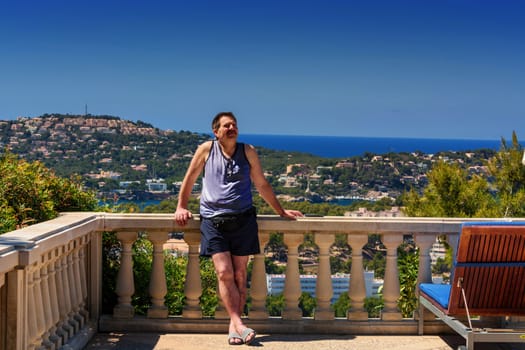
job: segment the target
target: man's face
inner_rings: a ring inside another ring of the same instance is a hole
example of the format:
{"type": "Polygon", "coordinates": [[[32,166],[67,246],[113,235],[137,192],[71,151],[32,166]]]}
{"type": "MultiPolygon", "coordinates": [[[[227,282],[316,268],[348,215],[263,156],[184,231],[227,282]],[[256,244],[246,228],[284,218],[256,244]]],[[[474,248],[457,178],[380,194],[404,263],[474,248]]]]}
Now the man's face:
{"type": "Polygon", "coordinates": [[[213,132],[218,140],[225,139],[229,139],[236,138],[238,135],[238,130],[237,125],[234,119],[228,116],[224,116],[220,118],[219,128],[213,132]]]}

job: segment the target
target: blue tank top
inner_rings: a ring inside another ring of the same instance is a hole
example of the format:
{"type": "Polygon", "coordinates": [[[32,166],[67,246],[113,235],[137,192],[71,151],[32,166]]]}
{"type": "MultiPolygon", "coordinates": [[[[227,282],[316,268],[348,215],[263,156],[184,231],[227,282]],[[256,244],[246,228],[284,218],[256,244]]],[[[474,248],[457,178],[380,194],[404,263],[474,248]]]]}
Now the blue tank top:
{"type": "Polygon", "coordinates": [[[212,146],[204,167],[203,186],[200,199],[200,212],[201,216],[208,218],[218,215],[225,214],[238,214],[250,209],[253,205],[252,199],[250,171],[250,164],[246,157],[243,143],[237,143],[235,151],[231,159],[225,157],[217,141],[213,141],[212,146]]]}

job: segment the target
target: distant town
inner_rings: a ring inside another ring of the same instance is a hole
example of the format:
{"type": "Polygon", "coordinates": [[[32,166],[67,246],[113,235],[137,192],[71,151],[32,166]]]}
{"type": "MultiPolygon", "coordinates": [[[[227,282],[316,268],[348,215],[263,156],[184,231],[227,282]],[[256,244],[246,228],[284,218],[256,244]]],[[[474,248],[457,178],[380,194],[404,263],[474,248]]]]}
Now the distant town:
{"type": "MultiPolygon", "coordinates": [[[[160,200],[177,194],[185,171],[197,145],[208,139],[210,136],[186,131],[161,130],[147,123],[130,121],[111,116],[45,114],[39,117],[20,117],[15,120],[0,120],[0,147],[30,161],[40,161],[61,176],[82,176],[88,188],[95,190],[101,199],[160,200]]],[[[258,148],[266,175],[281,200],[292,201],[328,202],[342,204],[358,200],[369,201],[389,200],[392,204],[392,210],[380,215],[393,216],[401,215],[397,207],[402,192],[410,188],[423,189],[427,182],[427,173],[435,161],[455,162],[475,174],[486,174],[485,160],[495,153],[491,150],[485,149],[468,152],[442,152],[435,154],[411,153],[366,154],[346,159],[327,159],[300,153],[279,152],[262,148],[258,148]]],[[[377,216],[363,208],[347,215],[360,216],[377,216]]],[[[194,190],[197,194],[200,190],[198,182],[194,190]]]]}

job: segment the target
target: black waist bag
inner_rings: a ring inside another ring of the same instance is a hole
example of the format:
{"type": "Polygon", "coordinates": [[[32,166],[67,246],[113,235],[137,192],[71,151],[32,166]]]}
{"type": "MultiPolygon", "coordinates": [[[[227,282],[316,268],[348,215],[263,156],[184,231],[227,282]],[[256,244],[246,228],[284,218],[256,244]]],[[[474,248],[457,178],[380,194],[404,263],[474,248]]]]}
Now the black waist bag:
{"type": "Polygon", "coordinates": [[[243,226],[247,219],[248,219],[256,214],[256,210],[253,206],[252,208],[242,213],[238,214],[227,214],[215,216],[210,219],[215,227],[220,231],[233,231],[237,230],[243,226]]]}

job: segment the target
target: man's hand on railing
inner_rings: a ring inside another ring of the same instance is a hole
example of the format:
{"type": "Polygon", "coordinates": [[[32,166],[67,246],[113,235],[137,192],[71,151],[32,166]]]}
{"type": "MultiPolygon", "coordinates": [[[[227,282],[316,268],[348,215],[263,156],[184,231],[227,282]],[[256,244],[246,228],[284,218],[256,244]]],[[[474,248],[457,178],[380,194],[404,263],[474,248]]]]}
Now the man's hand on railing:
{"type": "Polygon", "coordinates": [[[187,224],[188,220],[192,218],[193,217],[192,213],[188,210],[183,208],[177,208],[176,213],[175,211],[174,218],[175,220],[179,226],[184,226],[187,224]]]}
{"type": "Polygon", "coordinates": [[[304,217],[303,213],[299,211],[295,210],[290,210],[284,209],[282,213],[280,215],[281,217],[286,218],[291,220],[295,220],[299,217],[304,217]]]}

